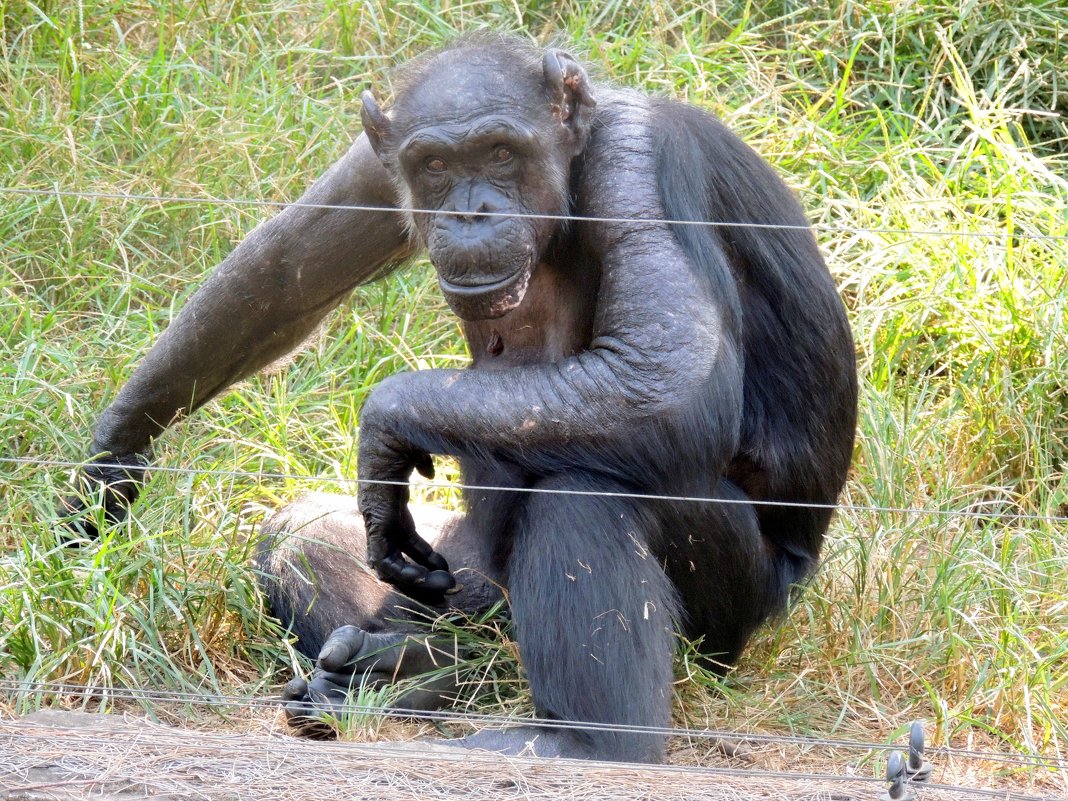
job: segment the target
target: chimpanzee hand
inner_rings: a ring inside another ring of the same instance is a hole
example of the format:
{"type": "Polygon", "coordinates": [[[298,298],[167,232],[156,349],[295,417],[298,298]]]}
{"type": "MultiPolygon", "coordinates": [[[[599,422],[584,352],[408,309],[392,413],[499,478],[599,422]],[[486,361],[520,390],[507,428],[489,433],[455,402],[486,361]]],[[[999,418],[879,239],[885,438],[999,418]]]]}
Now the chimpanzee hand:
{"type": "Polygon", "coordinates": [[[96,539],[100,533],[95,520],[84,512],[99,498],[102,502],[105,520],[109,523],[117,523],[124,519],[130,506],[138,495],[145,477],[147,458],[138,454],[124,456],[103,456],[82,468],[79,478],[81,487],[79,494],[60,500],[58,512],[67,518],[62,524],[75,536],[96,539]]]}
{"type": "Polygon", "coordinates": [[[445,594],[456,591],[456,579],[449,571],[448,563],[417,533],[408,505],[410,495],[407,482],[413,468],[429,479],[434,477],[433,463],[429,454],[412,447],[395,436],[386,433],[382,417],[369,402],[361,419],[358,458],[358,474],[361,481],[358,492],[358,504],[364,520],[367,537],[367,559],[380,578],[419,600],[432,603],[440,600],[445,594]]]}

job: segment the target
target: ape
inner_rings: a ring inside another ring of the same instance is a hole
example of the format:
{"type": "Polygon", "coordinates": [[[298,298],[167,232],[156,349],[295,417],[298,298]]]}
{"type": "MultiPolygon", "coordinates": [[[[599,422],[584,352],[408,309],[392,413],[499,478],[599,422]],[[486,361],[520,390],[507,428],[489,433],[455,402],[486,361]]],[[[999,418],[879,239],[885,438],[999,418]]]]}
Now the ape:
{"type": "MultiPolygon", "coordinates": [[[[850,464],[856,409],[853,344],[843,308],[797,201],[765,163],[710,115],[672,101],[592,83],[573,57],[502,36],[467,38],[407,66],[388,114],[365,92],[362,137],[300,200],[307,205],[397,207],[401,212],[292,206],[258,228],[218,267],[142,362],[96,425],[93,454],[106,454],[85,476],[106,486],[108,515],[117,519],[135,492],[153,439],[176,418],[295,346],[353,287],[399,266],[417,251],[427,250],[450,308],[461,318],[472,357],[470,370],[424,370],[393,376],[380,384],[362,409],[357,470],[362,482],[357,500],[321,495],[300,500],[271,519],[260,560],[270,604],[320,666],[310,683],[292,682],[285,694],[295,712],[340,702],[352,680],[384,680],[425,670],[430,660],[403,622],[430,611],[485,609],[505,592],[536,707],[544,718],[667,726],[676,627],[721,665],[735,661],[757,624],[784,607],[790,586],[812,573],[831,511],[761,504],[767,500],[833,504],[850,464]],[[503,489],[467,491],[463,517],[409,510],[406,482],[413,468],[431,475],[431,453],[458,457],[466,483],[503,489]],[[709,502],[626,497],[633,494],[699,497],[709,502]]],[[[561,729],[485,731],[465,743],[496,749],[621,760],[660,760],[664,738],[651,734],[561,729]]],[[[426,708],[443,704],[446,688],[431,686],[401,704],[426,708]]]]}

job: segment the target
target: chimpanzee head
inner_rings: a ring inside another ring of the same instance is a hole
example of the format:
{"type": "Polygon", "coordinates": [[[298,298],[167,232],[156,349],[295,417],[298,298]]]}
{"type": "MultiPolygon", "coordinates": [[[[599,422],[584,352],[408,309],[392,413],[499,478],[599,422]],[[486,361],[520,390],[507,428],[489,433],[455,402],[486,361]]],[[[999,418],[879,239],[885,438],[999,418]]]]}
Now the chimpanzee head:
{"type": "Polygon", "coordinates": [[[410,214],[408,223],[413,235],[427,247],[447,301],[458,317],[471,320],[499,317],[520,304],[533,271],[561,222],[557,220],[499,215],[564,215],[568,212],[570,163],[586,147],[595,103],[585,71],[573,58],[559,50],[538,51],[520,40],[500,38],[473,42],[469,40],[415,63],[405,75],[390,114],[382,113],[370,92],[363,93],[362,121],[372,146],[394,181],[402,208],[444,212],[410,214]]]}

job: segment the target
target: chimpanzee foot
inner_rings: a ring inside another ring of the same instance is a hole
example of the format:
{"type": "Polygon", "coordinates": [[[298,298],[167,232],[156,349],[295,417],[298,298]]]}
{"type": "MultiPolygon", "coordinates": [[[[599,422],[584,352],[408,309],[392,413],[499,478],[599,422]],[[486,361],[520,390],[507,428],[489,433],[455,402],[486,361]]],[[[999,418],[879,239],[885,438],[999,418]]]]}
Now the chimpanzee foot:
{"type": "Polygon", "coordinates": [[[580,738],[571,732],[548,727],[528,726],[517,726],[501,729],[486,729],[465,737],[448,740],[437,741],[444,745],[488,751],[510,756],[528,756],[585,759],[594,759],[598,757],[589,746],[581,742],[580,738]]]}
{"type": "Polygon", "coordinates": [[[281,699],[287,722],[293,734],[311,739],[334,739],[337,735],[337,729],[333,722],[344,716],[349,696],[348,690],[338,698],[312,691],[308,682],[301,678],[294,678],[283,687],[281,699]]]}
{"type": "MultiPolygon", "coordinates": [[[[333,631],[321,650],[314,671],[308,680],[295,678],[284,686],[281,699],[287,720],[296,735],[317,739],[328,739],[337,736],[337,722],[358,711],[356,699],[362,690],[383,688],[403,679],[420,679],[413,688],[404,691],[386,707],[399,716],[439,709],[451,701],[457,688],[456,653],[427,637],[403,632],[368,632],[354,626],[346,626],[333,631]]],[[[596,759],[600,754],[586,742],[583,733],[562,728],[526,725],[497,729],[486,729],[471,735],[447,740],[429,740],[427,744],[499,753],[503,755],[596,759]]]]}
{"type": "Polygon", "coordinates": [[[322,648],[314,671],[308,681],[297,677],[284,686],[281,700],[288,722],[297,734],[314,738],[328,738],[336,735],[334,722],[358,711],[354,700],[362,690],[383,688],[404,679],[421,679],[413,687],[402,692],[387,706],[398,715],[439,709],[452,698],[457,688],[457,678],[455,672],[456,656],[452,649],[436,644],[432,638],[401,632],[367,632],[354,626],[345,626],[334,631],[322,648]]]}

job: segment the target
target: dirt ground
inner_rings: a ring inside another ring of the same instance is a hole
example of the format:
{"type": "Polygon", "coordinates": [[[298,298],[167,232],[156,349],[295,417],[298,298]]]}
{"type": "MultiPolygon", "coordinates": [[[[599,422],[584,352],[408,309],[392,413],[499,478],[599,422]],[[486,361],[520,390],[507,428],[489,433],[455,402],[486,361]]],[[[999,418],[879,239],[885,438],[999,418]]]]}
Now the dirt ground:
{"type": "MultiPolygon", "coordinates": [[[[875,768],[883,762],[867,755],[762,743],[723,743],[675,738],[667,766],[627,766],[559,760],[516,758],[462,750],[411,739],[440,733],[433,727],[386,720],[365,735],[376,742],[319,742],[289,737],[282,717],[268,709],[244,710],[221,726],[177,727],[132,713],[104,715],[81,712],[48,711],[0,720],[0,799],[7,801],[65,801],[89,798],[122,801],[149,799],[229,798],[313,801],[336,799],[466,799],[621,799],[739,801],[875,801],[889,785],[874,779],[875,768]]],[[[1007,774],[1005,765],[933,753],[933,786],[910,785],[916,801],[951,799],[1064,799],[1065,770],[1007,774]]]]}

